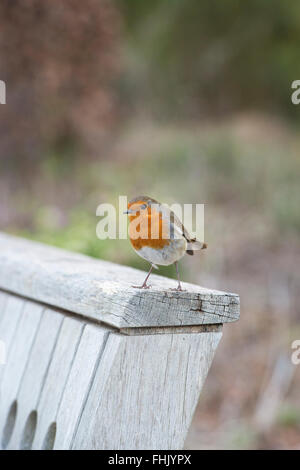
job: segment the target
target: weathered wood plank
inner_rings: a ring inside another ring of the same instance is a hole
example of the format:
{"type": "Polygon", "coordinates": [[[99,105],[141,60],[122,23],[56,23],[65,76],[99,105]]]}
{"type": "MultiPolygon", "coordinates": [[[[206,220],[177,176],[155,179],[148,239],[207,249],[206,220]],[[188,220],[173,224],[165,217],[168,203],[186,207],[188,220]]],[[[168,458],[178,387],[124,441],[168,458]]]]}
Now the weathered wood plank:
{"type": "Polygon", "coordinates": [[[184,334],[182,333],[188,334],[192,334],[206,332],[215,332],[222,331],[222,324],[206,324],[204,325],[185,326],[163,327],[146,327],[138,328],[140,327],[132,328],[121,328],[119,331],[120,333],[128,335],[145,335],[168,334],[184,334]]]}
{"type": "Polygon", "coordinates": [[[217,331],[197,334],[172,334],[141,336],[127,336],[111,333],[109,337],[95,376],[91,390],[79,424],[72,449],[182,449],[200,392],[222,333],[217,331]]]}
{"type": "MultiPolygon", "coordinates": [[[[36,425],[38,420],[37,409],[49,368],[60,329],[63,320],[63,316],[49,309],[44,312],[35,338],[32,347],[20,385],[16,398],[18,405],[18,412],[15,427],[12,436],[8,445],[8,449],[31,449],[32,443],[36,429],[36,425]]],[[[57,387],[62,386],[57,382],[57,387]]]]}
{"type": "MultiPolygon", "coordinates": [[[[155,275],[151,279],[152,289],[142,291],[131,286],[142,282],[145,273],[132,268],[117,265],[84,256],[4,234],[0,234],[0,288],[4,289],[47,304],[62,308],[89,318],[97,320],[118,328],[139,327],[154,327],[214,324],[234,321],[239,318],[239,297],[235,294],[206,289],[195,285],[184,283],[185,292],[173,292],[168,289],[176,286],[176,281],[155,275]]],[[[99,244],[104,242],[99,240],[99,244]]]]}
{"type": "Polygon", "coordinates": [[[13,315],[17,316],[17,328],[15,332],[6,363],[3,367],[3,376],[0,385],[0,436],[2,436],[2,442],[8,443],[6,437],[3,432],[8,417],[9,411],[14,401],[16,400],[21,381],[24,374],[35,337],[37,333],[43,310],[43,306],[27,301],[21,316],[17,315],[17,311],[15,310],[13,315]]]}
{"type": "MultiPolygon", "coordinates": [[[[24,300],[7,294],[2,293],[2,304],[0,312],[0,340],[4,344],[6,360],[7,360],[13,338],[18,326],[22,313],[25,304],[24,300]]],[[[1,364],[0,371],[0,384],[5,370],[4,364],[1,364]]],[[[1,387],[0,389],[0,402],[1,400],[1,387]]]]}
{"type": "MultiPolygon", "coordinates": [[[[58,411],[65,387],[81,337],[84,326],[82,322],[71,318],[65,317],[62,324],[49,369],[39,402],[37,407],[38,421],[38,428],[32,445],[32,449],[37,450],[47,447],[47,432],[52,423],[56,423],[58,411]]],[[[76,413],[75,408],[72,412],[76,413]]]]}
{"type": "Polygon", "coordinates": [[[1,321],[1,316],[2,316],[5,309],[5,305],[7,300],[7,294],[3,292],[0,291],[0,323],[1,321]]]}
{"type": "MultiPolygon", "coordinates": [[[[57,414],[55,426],[57,430],[54,442],[54,450],[70,449],[79,424],[81,415],[84,409],[94,378],[96,367],[101,359],[107,338],[109,334],[107,330],[99,326],[86,325],[83,332],[66,385],[64,390],[63,395],[57,414]]],[[[98,404],[101,399],[98,395],[98,404]]]]}

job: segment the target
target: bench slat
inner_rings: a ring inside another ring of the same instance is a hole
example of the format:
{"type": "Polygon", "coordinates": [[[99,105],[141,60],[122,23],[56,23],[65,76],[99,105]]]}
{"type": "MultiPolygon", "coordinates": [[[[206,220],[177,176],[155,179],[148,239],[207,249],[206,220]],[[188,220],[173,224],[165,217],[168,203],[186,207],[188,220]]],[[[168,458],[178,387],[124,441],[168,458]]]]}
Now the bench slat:
{"type": "MultiPolygon", "coordinates": [[[[49,448],[49,444],[46,437],[49,427],[54,423],[56,424],[59,407],[62,399],[68,377],[70,373],[74,359],[83,330],[85,324],[69,317],[64,317],[58,340],[54,350],[49,369],[42,392],[40,400],[37,407],[38,418],[39,422],[38,427],[38,431],[33,442],[32,449],[36,450],[40,449],[49,448]]],[[[77,410],[73,409],[73,413],[76,414],[77,410]]]]}
{"type": "Polygon", "coordinates": [[[221,331],[196,334],[174,334],[139,336],[130,336],[110,334],[89,395],[72,448],[78,449],[179,449],[183,447],[185,438],[190,425],[197,401],[222,333],[221,331]]]}
{"type": "Polygon", "coordinates": [[[0,435],[2,439],[2,446],[5,447],[6,435],[5,428],[7,421],[9,411],[14,401],[16,400],[23,376],[26,370],[27,364],[31,351],[40,323],[43,310],[43,306],[30,302],[26,302],[21,316],[19,318],[19,311],[12,312],[12,317],[17,316],[18,324],[13,339],[13,343],[8,353],[7,361],[3,367],[3,372],[0,383],[1,410],[0,417],[0,435]]]}
{"type": "MultiPolygon", "coordinates": [[[[173,292],[168,289],[176,287],[176,281],[155,275],[151,277],[152,288],[148,290],[135,289],[131,286],[142,282],[146,273],[135,269],[110,263],[27,240],[0,233],[0,288],[19,295],[79,314],[87,318],[103,322],[113,327],[121,328],[144,327],[157,327],[213,324],[236,321],[239,317],[239,298],[236,294],[207,289],[193,284],[182,283],[187,292],[173,292]]],[[[99,245],[106,242],[99,240],[99,245]]]]}
{"type": "Polygon", "coordinates": [[[22,449],[26,450],[31,447],[36,427],[36,422],[38,418],[36,411],[43,388],[48,369],[51,362],[53,349],[54,349],[63,319],[61,315],[55,312],[49,310],[45,310],[42,315],[41,321],[37,331],[37,334],[33,342],[32,346],[23,376],[21,380],[18,392],[16,398],[18,405],[18,412],[14,431],[11,439],[8,448],[16,450],[22,449]]]}

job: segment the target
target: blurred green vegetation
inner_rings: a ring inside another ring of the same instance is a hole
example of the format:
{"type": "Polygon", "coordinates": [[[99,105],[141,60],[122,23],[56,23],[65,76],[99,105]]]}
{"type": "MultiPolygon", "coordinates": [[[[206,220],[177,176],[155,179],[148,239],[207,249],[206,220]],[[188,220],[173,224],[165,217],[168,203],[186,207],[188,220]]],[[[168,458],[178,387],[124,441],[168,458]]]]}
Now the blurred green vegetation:
{"type": "Polygon", "coordinates": [[[123,82],[124,90],[136,103],[137,97],[144,107],[148,105],[157,117],[168,116],[177,119],[194,116],[204,117],[225,115],[233,111],[244,109],[258,109],[282,114],[299,120],[299,113],[296,106],[292,106],[290,99],[292,81],[300,77],[299,47],[300,41],[300,3],[292,0],[228,0],[224,3],[217,0],[155,0],[151,2],[142,2],[138,0],[117,0],[123,13],[127,35],[124,47],[126,55],[127,73],[123,82]]]}
{"type": "Polygon", "coordinates": [[[279,410],[277,419],[279,424],[286,427],[296,427],[300,429],[300,408],[295,406],[294,404],[289,403],[285,403],[285,404],[281,406],[280,410],[279,410]]]}

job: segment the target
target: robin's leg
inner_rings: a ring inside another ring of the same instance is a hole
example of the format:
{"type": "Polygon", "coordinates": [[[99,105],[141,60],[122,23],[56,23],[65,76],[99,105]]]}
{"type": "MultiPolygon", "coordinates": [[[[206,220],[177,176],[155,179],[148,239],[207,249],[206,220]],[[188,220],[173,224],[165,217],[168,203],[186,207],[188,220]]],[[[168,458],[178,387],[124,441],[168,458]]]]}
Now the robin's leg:
{"type": "Polygon", "coordinates": [[[182,290],[180,279],[178,267],[178,261],[177,261],[173,264],[175,264],[177,276],[178,281],[178,285],[177,288],[172,289],[170,290],[177,291],[183,291],[183,288],[182,290]]]}
{"type": "Polygon", "coordinates": [[[146,289],[151,288],[149,287],[151,286],[147,285],[147,281],[152,271],[153,267],[153,265],[151,265],[151,267],[142,285],[140,286],[133,286],[131,287],[138,288],[142,288],[146,289]]]}

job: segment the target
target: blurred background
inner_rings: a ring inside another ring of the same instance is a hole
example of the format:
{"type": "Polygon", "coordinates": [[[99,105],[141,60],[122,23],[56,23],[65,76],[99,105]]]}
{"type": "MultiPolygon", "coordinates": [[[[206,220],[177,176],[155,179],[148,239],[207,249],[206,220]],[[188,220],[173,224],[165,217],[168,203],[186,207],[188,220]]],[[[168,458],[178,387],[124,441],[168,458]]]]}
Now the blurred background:
{"type": "MultiPolygon", "coordinates": [[[[167,203],[205,203],[205,239],[209,249],[195,257],[185,257],[181,265],[183,279],[212,288],[237,292],[241,298],[241,318],[238,323],[225,326],[223,338],[204,388],[186,444],[187,449],[220,448],[230,449],[300,448],[300,368],[291,363],[292,341],[300,338],[300,294],[299,290],[300,228],[300,134],[300,108],[291,103],[291,82],[300,78],[300,3],[283,0],[188,0],[113,0],[43,0],[0,0],[0,79],[6,82],[6,105],[0,105],[0,229],[15,234],[145,270],[148,264],[134,254],[128,241],[98,240],[95,232],[97,223],[96,208],[102,202],[117,203],[119,195],[146,194],[167,203]]],[[[159,270],[163,275],[174,276],[172,267],[159,270]]]]}

